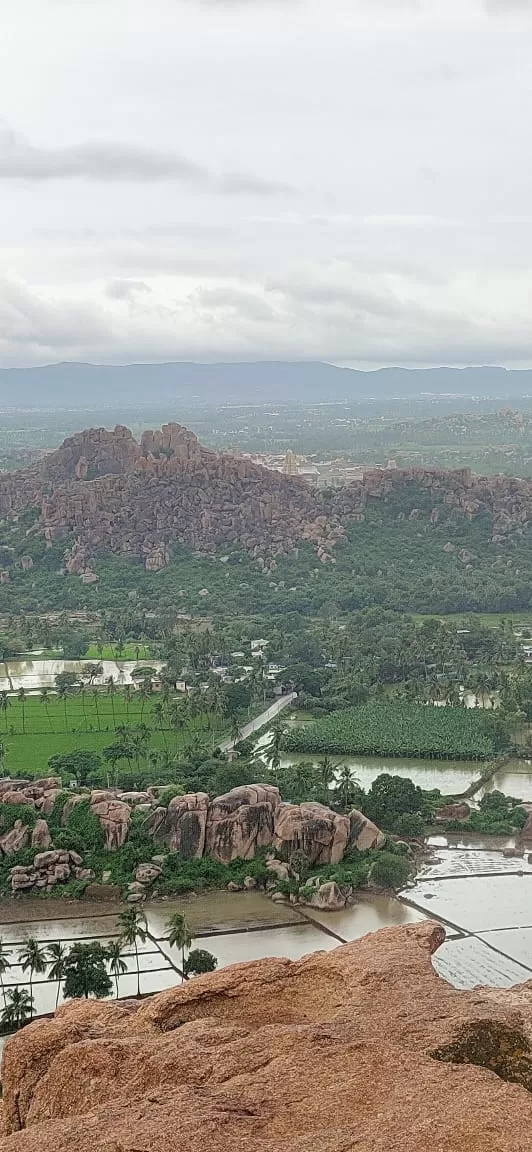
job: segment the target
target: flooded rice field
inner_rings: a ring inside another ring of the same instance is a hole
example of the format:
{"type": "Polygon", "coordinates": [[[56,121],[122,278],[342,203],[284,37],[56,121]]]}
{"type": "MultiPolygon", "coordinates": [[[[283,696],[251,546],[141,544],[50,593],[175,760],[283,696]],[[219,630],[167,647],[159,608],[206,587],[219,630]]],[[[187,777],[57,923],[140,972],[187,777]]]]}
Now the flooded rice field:
{"type": "Polygon", "coordinates": [[[142,659],[138,661],[132,660],[66,660],[34,657],[25,659],[0,662],[0,691],[15,692],[22,688],[28,693],[37,692],[44,688],[53,689],[55,685],[55,677],[60,673],[67,671],[79,676],[87,663],[101,663],[102,673],[91,682],[96,685],[103,685],[111,675],[119,688],[134,683],[132,672],[138,667],[151,667],[159,671],[161,662],[142,659]]]}
{"type": "Polygon", "coordinates": [[[426,866],[418,876],[415,884],[401,894],[401,899],[421,914],[441,921],[448,928],[446,941],[433,958],[434,968],[456,987],[470,988],[481,983],[504,987],[532,978],[532,865],[526,853],[508,859],[493,847],[450,847],[448,838],[446,847],[435,847],[436,860],[426,866]]]}

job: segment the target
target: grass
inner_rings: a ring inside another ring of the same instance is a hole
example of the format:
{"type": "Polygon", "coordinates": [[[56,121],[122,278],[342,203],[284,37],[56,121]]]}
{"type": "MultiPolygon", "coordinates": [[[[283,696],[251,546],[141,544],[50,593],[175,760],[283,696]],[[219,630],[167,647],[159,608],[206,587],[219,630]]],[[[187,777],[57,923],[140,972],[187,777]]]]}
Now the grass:
{"type": "MultiPolygon", "coordinates": [[[[159,720],[153,710],[158,697],[154,696],[145,701],[135,694],[129,704],[118,690],[112,697],[106,693],[99,692],[95,697],[89,689],[84,698],[79,695],[66,698],[66,719],[64,703],[58,696],[50,694],[45,705],[38,696],[27,697],[24,704],[16,697],[11,697],[7,710],[0,715],[0,738],[6,749],[5,771],[11,773],[21,771],[32,777],[48,773],[48,760],[50,756],[82,748],[101,752],[103,748],[115,742],[114,732],[116,726],[134,727],[142,722],[152,729],[152,748],[174,752],[190,743],[197,731],[203,741],[210,742],[213,733],[207,729],[207,715],[196,718],[191,725],[180,731],[161,729],[159,720]]],[[[219,741],[225,732],[219,717],[212,717],[215,738],[219,741]]]]}
{"type": "Polygon", "coordinates": [[[468,627],[472,619],[485,627],[498,628],[502,620],[510,621],[514,628],[528,628],[532,630],[532,611],[518,611],[516,612],[486,613],[469,612],[461,614],[457,613],[447,614],[436,613],[424,614],[412,613],[413,618],[420,623],[429,619],[436,619],[450,625],[454,624],[458,627],[468,627]]]}
{"type": "Polygon", "coordinates": [[[116,645],[109,643],[100,646],[94,642],[90,644],[85,655],[82,659],[88,661],[111,660],[115,661],[130,660],[144,660],[152,658],[152,652],[150,646],[146,644],[134,641],[125,643],[120,649],[118,654],[116,645]]]}

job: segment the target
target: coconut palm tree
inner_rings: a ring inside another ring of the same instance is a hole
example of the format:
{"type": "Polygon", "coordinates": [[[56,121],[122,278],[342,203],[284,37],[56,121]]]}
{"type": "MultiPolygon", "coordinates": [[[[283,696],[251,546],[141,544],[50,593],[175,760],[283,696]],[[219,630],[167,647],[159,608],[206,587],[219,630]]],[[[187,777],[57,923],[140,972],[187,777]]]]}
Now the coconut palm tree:
{"type": "Polygon", "coordinates": [[[17,692],[17,696],[21,703],[22,715],[22,733],[25,734],[25,712],[26,690],[21,686],[17,692]]]}
{"type": "Polygon", "coordinates": [[[120,929],[120,938],[122,943],[134,947],[136,960],[137,982],[137,995],[140,999],[141,992],[140,989],[140,972],[138,948],[138,941],[145,942],[147,935],[147,923],[146,918],[143,912],[136,908],[132,907],[119,914],[118,918],[118,922],[120,929]]]}
{"type": "Polygon", "coordinates": [[[54,981],[57,981],[56,1007],[57,1009],[61,988],[61,984],[65,976],[65,964],[68,951],[61,942],[52,942],[47,949],[48,960],[51,966],[49,972],[49,978],[54,981]]]}
{"type": "Polygon", "coordinates": [[[285,732],[284,726],[281,720],[277,718],[272,727],[270,740],[268,744],[262,748],[262,752],[265,754],[271,768],[275,771],[280,767],[282,745],[285,732]]]}
{"type": "Polygon", "coordinates": [[[0,937],[0,983],[4,1004],[4,1009],[6,1006],[6,991],[4,981],[4,976],[11,966],[11,964],[8,958],[10,954],[3,941],[0,937]]]}
{"type": "Polygon", "coordinates": [[[0,691],[0,710],[4,713],[5,729],[7,733],[8,727],[8,719],[7,715],[8,709],[11,705],[11,701],[7,691],[0,691]]]}
{"type": "Polygon", "coordinates": [[[107,692],[110,697],[113,727],[116,731],[115,705],[114,701],[114,697],[116,692],[116,686],[114,678],[111,674],[106,680],[107,692]]]}
{"type": "Polygon", "coordinates": [[[106,951],[109,968],[115,980],[116,988],[116,997],[118,1000],[119,992],[119,976],[127,973],[127,964],[123,957],[123,941],[120,937],[109,941],[106,951]]]}
{"type": "Polygon", "coordinates": [[[29,970],[29,993],[32,1004],[31,1009],[33,1012],[33,999],[32,990],[33,978],[35,974],[41,974],[45,973],[47,966],[47,955],[46,950],[42,947],[37,939],[33,937],[27,937],[24,948],[19,952],[19,962],[24,973],[29,970]]]}
{"type": "Polygon", "coordinates": [[[185,952],[189,950],[192,942],[192,937],[184,913],[175,913],[169,919],[166,924],[166,930],[168,934],[168,941],[171,947],[176,947],[181,950],[181,964],[184,981],[187,979],[186,970],[186,962],[185,952]]]}
{"type": "Polygon", "coordinates": [[[345,763],[341,768],[338,774],[338,791],[342,802],[343,810],[347,813],[351,805],[351,795],[355,787],[360,787],[359,782],[355,776],[352,768],[345,763]]]}
{"type": "Polygon", "coordinates": [[[34,1006],[32,997],[25,988],[21,989],[17,987],[9,990],[7,994],[8,1001],[2,1013],[1,1018],[2,1023],[6,1029],[17,1030],[25,1024],[28,1019],[32,1019],[34,1006]]]}
{"type": "Polygon", "coordinates": [[[52,726],[49,711],[49,698],[50,694],[48,688],[42,688],[39,695],[41,705],[44,706],[50,730],[52,730],[52,726]]]}
{"type": "Polygon", "coordinates": [[[98,730],[100,733],[101,729],[100,716],[98,702],[99,693],[97,688],[95,687],[92,692],[94,703],[97,720],[98,730]]]}

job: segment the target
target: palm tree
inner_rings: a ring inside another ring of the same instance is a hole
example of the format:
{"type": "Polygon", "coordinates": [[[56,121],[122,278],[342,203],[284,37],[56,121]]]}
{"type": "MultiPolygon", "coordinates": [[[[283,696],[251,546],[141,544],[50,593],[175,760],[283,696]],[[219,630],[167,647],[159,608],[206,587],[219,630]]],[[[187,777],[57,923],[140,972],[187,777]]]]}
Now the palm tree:
{"type": "Polygon", "coordinates": [[[123,958],[123,939],[117,938],[109,941],[106,951],[110,970],[114,977],[116,985],[116,997],[118,1000],[119,992],[119,976],[127,973],[127,964],[123,958]]]}
{"type": "Polygon", "coordinates": [[[11,704],[10,698],[7,691],[0,691],[0,710],[4,712],[5,728],[7,733],[8,726],[7,711],[11,704]]]}
{"type": "Polygon", "coordinates": [[[22,733],[25,734],[25,708],[26,692],[24,687],[20,687],[17,693],[17,696],[21,703],[22,711],[22,733]]]}
{"type": "Polygon", "coordinates": [[[116,691],[116,687],[114,678],[111,674],[106,680],[107,690],[108,695],[110,696],[113,727],[116,731],[115,706],[114,702],[114,698],[116,691]]]}
{"type": "Polygon", "coordinates": [[[59,942],[53,942],[48,947],[48,960],[51,965],[49,972],[49,979],[57,982],[56,1007],[57,1009],[61,988],[61,984],[65,976],[65,963],[67,955],[67,949],[59,942]]]}
{"type": "Polygon", "coordinates": [[[46,713],[47,718],[49,725],[51,731],[52,727],[49,711],[49,696],[50,694],[48,688],[42,688],[40,692],[40,703],[44,706],[46,713]]]}
{"type": "Polygon", "coordinates": [[[65,724],[65,730],[68,731],[68,720],[67,703],[67,699],[70,694],[70,689],[67,684],[61,683],[57,688],[57,694],[59,699],[63,701],[65,724]]]}
{"type": "Polygon", "coordinates": [[[8,956],[10,954],[4,944],[3,940],[0,937],[0,983],[4,1004],[4,1009],[6,1006],[6,991],[4,983],[4,976],[5,974],[11,966],[8,956]]]}
{"type": "Polygon", "coordinates": [[[129,908],[118,915],[118,923],[121,930],[120,938],[122,943],[135,948],[137,979],[137,995],[140,999],[140,973],[138,947],[138,941],[145,942],[147,934],[147,923],[146,918],[143,912],[136,908],[129,908]]]}
{"type": "Polygon", "coordinates": [[[192,937],[184,913],[174,913],[166,923],[166,929],[168,933],[168,940],[170,947],[176,947],[181,950],[181,962],[183,976],[183,980],[187,980],[185,958],[185,952],[189,950],[192,942],[192,937]]]}
{"type": "Polygon", "coordinates": [[[265,753],[271,768],[275,771],[280,767],[282,745],[285,732],[284,726],[278,718],[272,726],[270,742],[261,750],[265,753]]]}
{"type": "Polygon", "coordinates": [[[100,717],[98,703],[98,689],[95,687],[92,692],[94,703],[97,720],[98,730],[100,733],[101,729],[100,717]]]}
{"type": "Polygon", "coordinates": [[[86,701],[86,689],[84,684],[82,682],[79,692],[82,704],[82,708],[85,726],[86,731],[87,729],[87,724],[86,701]]]}
{"type": "Polygon", "coordinates": [[[328,755],[325,755],[322,760],[319,761],[319,768],[321,784],[323,789],[323,794],[324,802],[328,805],[330,798],[329,791],[331,783],[335,780],[335,772],[338,765],[333,765],[332,761],[328,755]]]}
{"type": "Polygon", "coordinates": [[[129,712],[130,704],[132,699],[133,691],[132,685],[127,684],[124,689],[124,696],[126,704],[126,717],[128,723],[129,721],[129,712]]]}
{"type": "Polygon", "coordinates": [[[47,963],[47,953],[36,938],[32,937],[27,937],[24,948],[19,952],[19,962],[24,973],[29,970],[29,978],[30,982],[29,993],[33,1008],[33,1001],[32,988],[33,978],[35,974],[42,974],[46,971],[47,963]]]}
{"type": "Polygon", "coordinates": [[[352,769],[345,763],[341,768],[338,775],[338,789],[342,802],[344,810],[347,813],[351,805],[351,795],[354,787],[360,787],[359,782],[355,776],[352,769]]]}
{"type": "Polygon", "coordinates": [[[2,741],[0,741],[0,773],[3,773],[5,769],[5,763],[7,751],[5,743],[2,741]]]}
{"type": "Polygon", "coordinates": [[[61,940],[56,940],[48,946],[48,961],[52,965],[47,977],[58,982],[58,993],[55,997],[55,1007],[59,1006],[59,994],[61,991],[61,985],[64,978],[64,963],[67,959],[68,949],[62,945],[61,940]]]}
{"type": "Polygon", "coordinates": [[[231,739],[234,744],[239,743],[242,737],[240,722],[236,716],[233,716],[231,724],[231,739]]]}
{"type": "Polygon", "coordinates": [[[25,988],[19,990],[18,986],[8,991],[7,995],[9,1002],[4,1009],[1,1017],[2,1023],[7,1029],[18,1030],[28,1019],[32,1019],[34,1006],[32,997],[25,988]]]}

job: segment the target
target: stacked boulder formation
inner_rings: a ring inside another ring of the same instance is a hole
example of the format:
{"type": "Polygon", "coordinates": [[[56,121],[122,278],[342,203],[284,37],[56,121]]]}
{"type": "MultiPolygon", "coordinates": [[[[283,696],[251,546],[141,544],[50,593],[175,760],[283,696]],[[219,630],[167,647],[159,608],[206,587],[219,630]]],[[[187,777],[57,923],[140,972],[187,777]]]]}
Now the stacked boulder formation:
{"type": "MultiPolygon", "coordinates": [[[[161,804],[157,788],[150,788],[144,792],[125,792],[114,788],[70,795],[62,808],[61,826],[66,829],[73,809],[84,802],[100,823],[107,852],[117,851],[127,842],[133,809],[144,814],[144,830],[153,840],[156,854],[177,853],[185,860],[209,857],[226,865],[237,859],[251,861],[263,849],[272,848],[280,861],[288,861],[294,852],[303,851],[313,867],[341,862],[346,849],[364,850],[382,847],[385,840],[383,833],[359,811],[342,816],[319,803],[292,804],[283,802],[278,787],[266,784],[240,786],[213,800],[205,793],[192,793],[175,797],[166,805],[161,804]]],[[[39,782],[0,781],[0,802],[28,804],[40,812],[50,812],[57,796],[61,794],[60,781],[54,778],[39,782]]],[[[5,857],[29,846],[44,849],[52,849],[52,837],[46,821],[41,815],[32,829],[20,819],[0,837],[0,850],[5,857]]],[[[35,869],[12,869],[12,887],[14,892],[42,886],[35,869]]],[[[136,878],[136,885],[153,882],[161,872],[155,872],[136,878]]],[[[61,858],[56,864],[69,863],[61,858]]]]}

